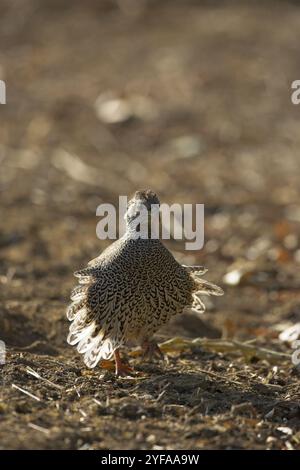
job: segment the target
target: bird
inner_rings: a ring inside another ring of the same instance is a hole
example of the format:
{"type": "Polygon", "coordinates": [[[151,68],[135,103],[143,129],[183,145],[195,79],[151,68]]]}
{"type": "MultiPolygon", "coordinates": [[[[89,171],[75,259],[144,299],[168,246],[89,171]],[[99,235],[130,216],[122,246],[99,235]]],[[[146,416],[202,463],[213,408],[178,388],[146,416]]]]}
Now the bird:
{"type": "Polygon", "coordinates": [[[205,307],[200,295],[223,295],[223,290],[216,285],[201,278],[207,271],[204,267],[181,265],[158,237],[145,237],[137,236],[137,218],[143,208],[148,219],[151,215],[151,208],[161,206],[157,194],[150,189],[137,191],[129,202],[125,216],[126,230],[124,235],[107,247],[99,256],[88,263],[86,267],[73,273],[80,283],[71,292],[71,302],[67,309],[67,318],[71,322],[67,342],[71,345],[77,347],[77,351],[83,355],[84,362],[88,368],[94,368],[101,361],[115,359],[115,372],[117,376],[135,375],[133,369],[121,358],[120,349],[129,343],[135,342],[141,346],[144,357],[163,358],[163,354],[154,338],[154,334],[174,316],[183,312],[186,307],[203,314],[205,307]]]}

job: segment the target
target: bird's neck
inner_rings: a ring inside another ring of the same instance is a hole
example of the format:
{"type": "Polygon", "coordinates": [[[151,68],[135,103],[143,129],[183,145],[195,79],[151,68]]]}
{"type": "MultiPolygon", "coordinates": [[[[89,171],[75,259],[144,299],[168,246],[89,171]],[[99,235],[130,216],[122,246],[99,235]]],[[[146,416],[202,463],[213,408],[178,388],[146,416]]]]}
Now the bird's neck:
{"type": "Polygon", "coordinates": [[[159,217],[151,216],[151,213],[147,212],[148,213],[143,213],[139,215],[139,216],[132,220],[127,221],[126,228],[126,233],[127,237],[131,238],[154,239],[158,239],[160,230],[159,229],[159,217]]]}

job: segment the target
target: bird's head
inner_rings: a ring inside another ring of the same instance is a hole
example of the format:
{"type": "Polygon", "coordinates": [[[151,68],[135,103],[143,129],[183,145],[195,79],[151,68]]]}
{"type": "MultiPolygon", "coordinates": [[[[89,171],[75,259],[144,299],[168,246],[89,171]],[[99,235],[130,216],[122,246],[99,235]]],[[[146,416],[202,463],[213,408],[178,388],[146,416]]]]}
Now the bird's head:
{"type": "Polygon", "coordinates": [[[148,228],[152,226],[151,225],[151,217],[158,216],[159,210],[160,202],[155,192],[151,190],[141,190],[135,192],[134,196],[129,200],[125,216],[125,220],[128,227],[134,226],[140,228],[138,222],[142,224],[147,222],[148,228]]]}

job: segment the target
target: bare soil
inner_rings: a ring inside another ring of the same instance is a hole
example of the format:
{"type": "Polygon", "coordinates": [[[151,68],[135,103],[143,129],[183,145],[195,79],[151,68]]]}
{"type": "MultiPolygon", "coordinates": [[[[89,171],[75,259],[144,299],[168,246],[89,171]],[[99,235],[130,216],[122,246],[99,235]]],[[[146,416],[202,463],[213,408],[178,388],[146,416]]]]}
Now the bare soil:
{"type": "Polygon", "coordinates": [[[300,407],[299,370],[291,363],[292,346],[277,339],[280,331],[300,321],[299,230],[300,217],[299,108],[290,102],[291,82],[300,78],[299,55],[300,8],[297,2],[262,1],[258,2],[210,1],[66,1],[2,0],[0,22],[0,76],[7,84],[7,105],[0,105],[0,337],[7,345],[6,363],[0,367],[0,449],[300,449],[300,407]],[[99,368],[87,370],[80,357],[66,342],[68,327],[65,311],[74,281],[72,273],[100,253],[107,243],[96,238],[96,206],[102,202],[118,202],[118,196],[149,187],[156,191],[164,202],[205,203],[205,248],[199,252],[185,251],[182,243],[173,240],[166,244],[184,264],[205,264],[209,269],[207,278],[225,287],[225,296],[207,301],[207,313],[201,318],[183,314],[161,332],[161,339],[202,337],[234,339],[290,355],[285,359],[271,361],[258,357],[197,347],[169,353],[169,363],[149,363],[127,356],[139,373],[135,378],[116,379],[111,371],[99,368]],[[110,93],[130,104],[129,116],[112,125],[99,116],[99,95],[110,93]],[[236,269],[241,280],[230,286],[225,275],[236,269]]]}

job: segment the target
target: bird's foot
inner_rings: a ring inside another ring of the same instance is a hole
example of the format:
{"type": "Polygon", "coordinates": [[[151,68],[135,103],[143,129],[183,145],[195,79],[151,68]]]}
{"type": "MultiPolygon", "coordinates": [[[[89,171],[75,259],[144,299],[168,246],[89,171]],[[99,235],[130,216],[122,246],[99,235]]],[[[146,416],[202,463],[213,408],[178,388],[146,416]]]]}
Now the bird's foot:
{"type": "Polygon", "coordinates": [[[166,357],[157,344],[154,340],[148,341],[147,340],[142,343],[143,356],[141,357],[144,359],[150,359],[166,360],[166,357]]]}
{"type": "Polygon", "coordinates": [[[134,369],[129,366],[126,364],[123,363],[116,365],[115,374],[117,377],[121,377],[134,376],[135,374],[134,369]]]}
{"type": "Polygon", "coordinates": [[[115,352],[115,374],[117,377],[121,377],[132,376],[135,374],[133,369],[127,364],[126,364],[123,362],[122,361],[118,350],[116,351],[115,352]]]}

